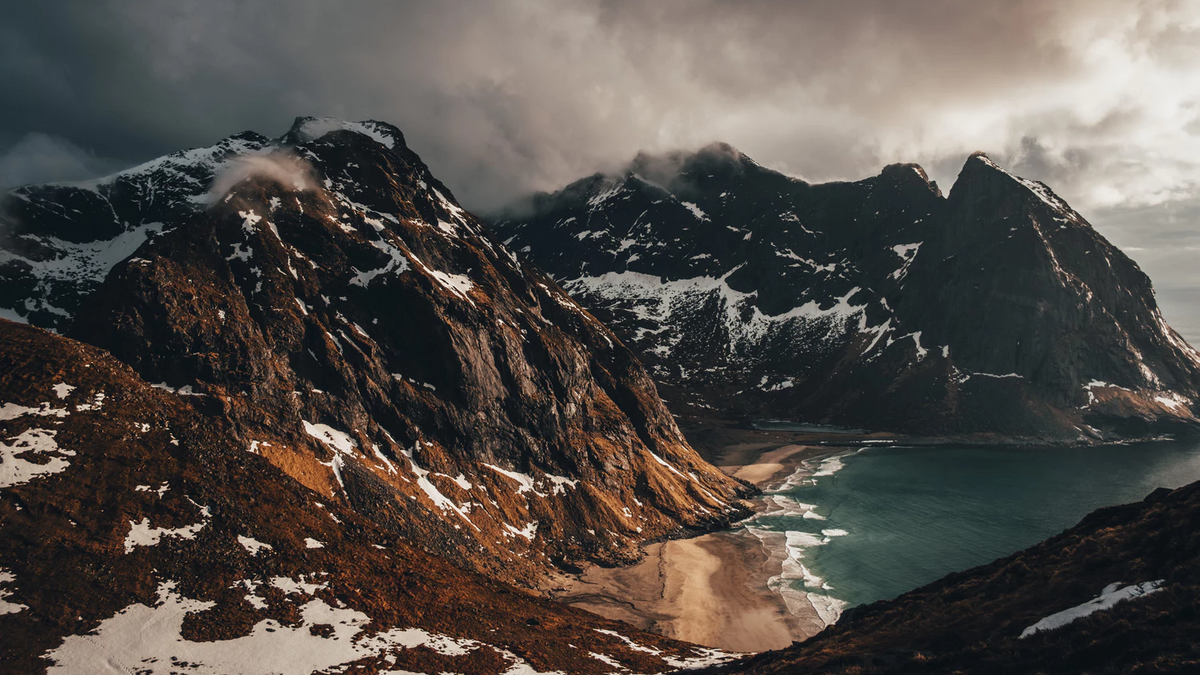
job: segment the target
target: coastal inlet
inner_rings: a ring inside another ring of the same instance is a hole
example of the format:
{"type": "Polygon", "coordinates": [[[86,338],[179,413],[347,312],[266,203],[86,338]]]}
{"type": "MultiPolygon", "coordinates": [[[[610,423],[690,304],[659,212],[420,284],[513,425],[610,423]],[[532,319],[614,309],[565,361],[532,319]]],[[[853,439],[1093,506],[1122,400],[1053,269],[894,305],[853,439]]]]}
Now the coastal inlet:
{"type": "Polygon", "coordinates": [[[892,597],[934,581],[945,574],[985,564],[1058,533],[1098,507],[1138,501],[1157,487],[1177,487],[1200,479],[1200,440],[1180,440],[1082,448],[900,446],[875,439],[857,439],[849,446],[791,443],[741,442],[727,445],[717,464],[729,474],[760,486],[764,493],[752,501],[756,513],[732,529],[699,537],[649,545],[643,562],[627,568],[590,567],[577,576],[558,578],[546,592],[564,602],[670,636],[733,651],[775,650],[817,634],[850,607],[892,597]]]}

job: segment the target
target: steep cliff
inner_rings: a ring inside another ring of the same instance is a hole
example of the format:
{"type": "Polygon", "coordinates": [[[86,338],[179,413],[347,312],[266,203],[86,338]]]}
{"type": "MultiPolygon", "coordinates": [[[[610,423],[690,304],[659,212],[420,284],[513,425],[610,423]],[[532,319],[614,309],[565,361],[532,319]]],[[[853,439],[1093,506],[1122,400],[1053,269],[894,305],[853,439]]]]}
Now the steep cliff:
{"type": "Polygon", "coordinates": [[[248,452],[233,422],[207,397],[181,396],[153,387],[105,351],[33,328],[0,319],[0,673],[152,673],[469,672],[473,673],[610,672],[616,664],[640,673],[715,662],[723,657],[544,600],[459,568],[412,545],[341,498],[307,489],[261,453],[248,452]]]}
{"type": "Polygon", "coordinates": [[[0,278],[6,315],[54,329],[107,350],[157,387],[195,400],[224,421],[247,452],[264,458],[328,501],[343,503],[381,527],[427,550],[500,579],[528,584],[552,564],[569,568],[585,560],[612,563],[634,559],[641,541],[719,524],[738,512],[741,487],[701,460],[686,443],[634,355],[541,272],[519,262],[458,204],[389,124],[302,118],[279,140],[244,132],[209,148],[178,153],[93,183],[20,187],[7,195],[0,247],[0,278]]]}
{"type": "Polygon", "coordinates": [[[1163,321],[1146,274],[1043,184],[1011,176],[981,153],[969,158],[947,198],[917,165],[892,165],[873,177],[853,183],[809,184],[764,168],[728,145],[713,145],[694,153],[638,158],[621,175],[587,177],[553,194],[542,194],[496,221],[493,228],[512,248],[546,270],[644,357],[678,413],[784,419],[926,435],[972,435],[1034,441],[1095,442],[1195,426],[1200,356],[1163,321]]]}

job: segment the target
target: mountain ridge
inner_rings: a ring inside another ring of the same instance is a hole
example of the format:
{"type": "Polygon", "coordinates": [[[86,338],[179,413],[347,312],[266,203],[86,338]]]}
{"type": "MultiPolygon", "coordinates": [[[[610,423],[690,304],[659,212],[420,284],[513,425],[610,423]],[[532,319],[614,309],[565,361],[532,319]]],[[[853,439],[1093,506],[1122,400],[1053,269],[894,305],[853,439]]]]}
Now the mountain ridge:
{"type": "Polygon", "coordinates": [[[553,194],[535,195],[527,211],[496,219],[492,226],[509,245],[543,268],[643,355],[678,414],[774,417],[919,435],[1033,442],[1088,443],[1194,428],[1200,357],[1160,317],[1148,278],[1047,187],[1009,174],[981,153],[970,156],[948,196],[917,165],[895,164],[862,181],[812,184],[768,170],[729,146],[708,146],[695,154],[675,153],[657,161],[643,156],[615,177],[582,179],[553,194]],[[636,170],[643,166],[666,167],[650,182],[636,170]],[[1055,331],[1069,336],[1061,345],[1047,336],[1055,331]]]}
{"type": "Polygon", "coordinates": [[[274,142],[245,132],[205,148],[176,153],[102,180],[73,185],[25,186],[9,194],[0,249],[1,302],[12,315],[106,349],[158,387],[199,398],[231,423],[249,452],[264,456],[309,489],[341,501],[420,546],[476,571],[527,586],[557,567],[636,560],[640,541],[718,527],[744,511],[737,498],[750,490],[704,462],[688,446],[634,355],[551,281],[504,250],[404,144],[400,130],[383,123],[301,118],[274,142]]]}

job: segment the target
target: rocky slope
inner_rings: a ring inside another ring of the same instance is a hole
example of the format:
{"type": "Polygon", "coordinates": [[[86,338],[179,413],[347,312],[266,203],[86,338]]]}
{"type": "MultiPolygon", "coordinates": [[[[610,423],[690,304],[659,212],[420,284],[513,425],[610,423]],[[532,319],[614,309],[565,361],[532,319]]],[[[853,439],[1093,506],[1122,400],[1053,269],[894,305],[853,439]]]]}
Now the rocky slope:
{"type": "Polygon", "coordinates": [[[263,453],[248,452],[237,426],[210,398],[181,396],[153,387],[105,351],[36,329],[0,319],[0,673],[283,673],[338,672],[603,673],[618,667],[649,673],[715,662],[723,657],[533,596],[456,567],[407,543],[386,524],[365,516],[345,499],[303,486],[263,453]]]}
{"type": "Polygon", "coordinates": [[[969,158],[947,198],[917,165],[890,165],[878,175],[855,183],[809,184],[764,168],[728,145],[713,145],[696,153],[637,158],[621,175],[587,177],[553,194],[541,194],[497,220],[493,229],[514,249],[543,268],[644,357],[678,413],[766,417],[926,435],[976,435],[1040,441],[1090,442],[1195,425],[1200,356],[1161,319],[1148,277],[1045,185],[1010,175],[980,153],[969,158]]]}
{"type": "Polygon", "coordinates": [[[982,567],[955,574],[894,599],[857,608],[845,614],[838,624],[809,641],[781,651],[769,652],[715,670],[726,673],[854,673],[860,675],[891,673],[1187,673],[1200,671],[1200,651],[1195,642],[1200,626],[1200,482],[1172,491],[1160,488],[1142,502],[1098,510],[1067,531],[1029,549],[982,567]]]}
{"type": "Polygon", "coordinates": [[[686,443],[634,355],[548,278],[517,260],[460,206],[389,124],[301,118],[286,135],[274,141],[248,131],[206,148],[177,153],[95,182],[17,188],[6,197],[0,232],[0,306],[5,316],[45,327],[107,350],[145,380],[224,421],[243,450],[276,466],[329,504],[341,504],[400,539],[498,579],[529,584],[552,565],[569,568],[584,561],[612,563],[634,559],[640,541],[713,526],[738,513],[738,485],[701,460],[686,443]]]}

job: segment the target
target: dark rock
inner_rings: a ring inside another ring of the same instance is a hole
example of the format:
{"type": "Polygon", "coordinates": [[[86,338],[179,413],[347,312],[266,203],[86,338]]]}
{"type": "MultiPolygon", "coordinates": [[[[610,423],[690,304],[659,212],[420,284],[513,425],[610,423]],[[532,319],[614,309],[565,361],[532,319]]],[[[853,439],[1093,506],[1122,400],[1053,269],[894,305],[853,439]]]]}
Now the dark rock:
{"type": "Polygon", "coordinates": [[[637,158],[620,176],[589,176],[553,194],[536,194],[525,211],[498,217],[493,229],[512,248],[542,267],[643,356],[677,415],[774,418],[923,435],[975,435],[981,440],[1086,443],[1195,428],[1200,356],[1161,319],[1147,275],[1044,185],[1012,176],[978,152],[967,161],[948,198],[916,164],[889,165],[877,176],[853,183],[809,184],[764,168],[727,145],[712,145],[692,154],[637,158]]]}
{"type": "Polygon", "coordinates": [[[105,351],[33,327],[0,319],[0,673],[73,672],[297,672],[306,665],[312,671],[501,673],[512,671],[606,673],[613,668],[591,654],[602,654],[637,672],[663,672],[676,664],[712,661],[699,649],[556,603],[460,568],[393,536],[389,528],[342,499],[327,499],[300,484],[264,455],[247,453],[235,421],[197,406],[198,397],[180,396],[153,387],[105,351]]]}
{"type": "Polygon", "coordinates": [[[100,181],[74,186],[27,186],[10,193],[0,268],[11,297],[0,298],[7,313],[106,349],[148,381],[193,397],[204,412],[227,420],[247,451],[267,459],[326,500],[343,503],[419,547],[500,579],[531,584],[557,561],[618,563],[639,557],[639,542],[681,529],[715,527],[743,510],[737,499],[746,489],[700,459],[686,443],[638,360],[603,326],[536,269],[519,262],[436,180],[391,124],[302,118],[277,142],[244,133],[206,149],[186,151],[100,181]]]}

